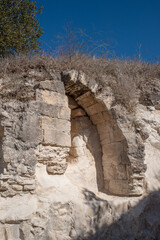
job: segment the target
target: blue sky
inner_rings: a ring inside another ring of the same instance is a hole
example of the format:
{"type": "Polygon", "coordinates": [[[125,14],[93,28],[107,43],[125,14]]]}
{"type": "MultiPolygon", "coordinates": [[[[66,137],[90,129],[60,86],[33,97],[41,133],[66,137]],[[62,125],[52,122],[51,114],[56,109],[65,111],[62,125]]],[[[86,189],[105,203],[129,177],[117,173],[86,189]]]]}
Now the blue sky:
{"type": "Polygon", "coordinates": [[[101,32],[99,37],[104,41],[108,42],[112,51],[119,57],[134,57],[139,46],[141,46],[141,52],[143,60],[151,60],[156,59],[160,60],[160,0],[101,0],[37,0],[37,5],[43,5],[44,7],[42,13],[39,17],[40,24],[43,28],[44,33],[41,39],[44,49],[51,48],[56,36],[63,32],[66,24],[71,22],[73,27],[83,29],[88,34],[96,38],[95,32],[101,32]]]}

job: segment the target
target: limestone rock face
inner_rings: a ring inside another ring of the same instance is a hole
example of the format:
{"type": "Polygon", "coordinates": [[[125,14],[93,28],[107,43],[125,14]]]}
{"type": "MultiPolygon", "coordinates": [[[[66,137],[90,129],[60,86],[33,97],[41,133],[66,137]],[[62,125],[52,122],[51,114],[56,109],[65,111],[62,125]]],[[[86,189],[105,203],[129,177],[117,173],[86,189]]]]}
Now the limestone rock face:
{"type": "MultiPolygon", "coordinates": [[[[75,73],[75,70],[70,72],[66,72],[62,74],[62,79],[65,85],[66,93],[72,96],[76,100],[78,104],[87,114],[90,118],[92,122],[96,127],[99,135],[101,148],[102,148],[102,158],[101,163],[103,170],[103,177],[104,187],[103,191],[113,194],[130,196],[135,195],[142,195],[144,190],[144,173],[146,169],[144,162],[144,146],[143,142],[141,138],[136,132],[130,121],[127,117],[125,110],[120,106],[111,107],[111,106],[107,101],[108,99],[101,95],[95,95],[95,92],[98,87],[96,83],[93,79],[90,80],[84,77],[84,75],[75,73]]],[[[76,110],[79,111],[78,108],[73,108],[71,116],[72,116],[76,110]]],[[[109,102],[111,101],[109,98],[109,102]]]]}
{"type": "Polygon", "coordinates": [[[74,71],[59,73],[54,70],[49,79],[45,78],[45,74],[31,72],[25,84],[31,89],[26,101],[19,99],[9,99],[2,96],[0,106],[0,239],[9,240],[73,240],[92,240],[147,239],[159,239],[160,199],[159,189],[160,185],[159,175],[160,169],[160,115],[157,100],[155,108],[139,104],[135,113],[128,113],[123,106],[115,104],[115,100],[110,88],[108,88],[106,94],[99,91],[98,83],[84,74],[85,73],[74,71]],[[39,80],[34,80],[35,73],[39,80]]]}

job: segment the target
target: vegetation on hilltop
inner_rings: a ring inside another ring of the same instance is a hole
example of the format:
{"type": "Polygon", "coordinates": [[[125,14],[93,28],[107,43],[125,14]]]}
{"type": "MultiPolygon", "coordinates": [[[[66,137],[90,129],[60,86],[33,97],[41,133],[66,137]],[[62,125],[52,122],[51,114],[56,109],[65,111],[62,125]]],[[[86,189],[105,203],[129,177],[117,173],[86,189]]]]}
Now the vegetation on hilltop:
{"type": "Polygon", "coordinates": [[[95,79],[99,84],[101,91],[105,91],[108,86],[112,88],[117,102],[122,104],[130,110],[133,110],[135,106],[139,100],[145,101],[145,104],[152,105],[151,101],[147,99],[147,94],[153,93],[158,94],[160,91],[160,63],[155,63],[153,64],[141,61],[133,60],[121,60],[117,59],[107,60],[101,57],[94,59],[92,56],[76,54],[72,57],[72,63],[67,56],[58,56],[54,57],[48,56],[44,54],[38,55],[39,54],[31,56],[24,55],[7,57],[0,60],[0,78],[5,79],[9,79],[4,81],[4,87],[11,90],[15,89],[19,95],[20,89],[24,88],[25,83],[28,76],[31,71],[34,70],[42,74],[42,80],[48,78],[52,79],[52,71],[68,71],[74,69],[78,71],[82,71],[90,77],[95,79]]]}

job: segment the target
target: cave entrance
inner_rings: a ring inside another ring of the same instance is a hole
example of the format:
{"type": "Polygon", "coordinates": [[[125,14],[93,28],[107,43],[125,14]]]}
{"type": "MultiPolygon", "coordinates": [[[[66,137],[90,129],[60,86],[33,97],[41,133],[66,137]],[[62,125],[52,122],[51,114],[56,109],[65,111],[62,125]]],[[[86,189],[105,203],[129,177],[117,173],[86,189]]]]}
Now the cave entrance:
{"type": "Polygon", "coordinates": [[[71,145],[70,154],[68,160],[68,166],[66,174],[68,175],[68,177],[78,185],[80,185],[94,191],[104,191],[104,181],[102,163],[102,151],[98,132],[96,126],[93,124],[85,110],[81,107],[77,103],[71,96],[68,96],[69,104],[71,111],[71,145]]]}

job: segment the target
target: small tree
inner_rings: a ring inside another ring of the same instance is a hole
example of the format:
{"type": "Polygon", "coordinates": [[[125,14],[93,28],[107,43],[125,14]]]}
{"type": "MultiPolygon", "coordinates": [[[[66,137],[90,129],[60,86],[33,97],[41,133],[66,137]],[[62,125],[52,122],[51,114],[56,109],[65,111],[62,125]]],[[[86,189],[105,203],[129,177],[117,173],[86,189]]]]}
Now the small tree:
{"type": "Polygon", "coordinates": [[[37,13],[41,11],[37,9],[35,1],[27,0],[0,0],[0,56],[4,56],[9,54],[30,52],[39,50],[40,44],[38,40],[39,38],[42,34],[42,30],[43,29],[39,28],[39,23],[36,17],[37,13]]]}

